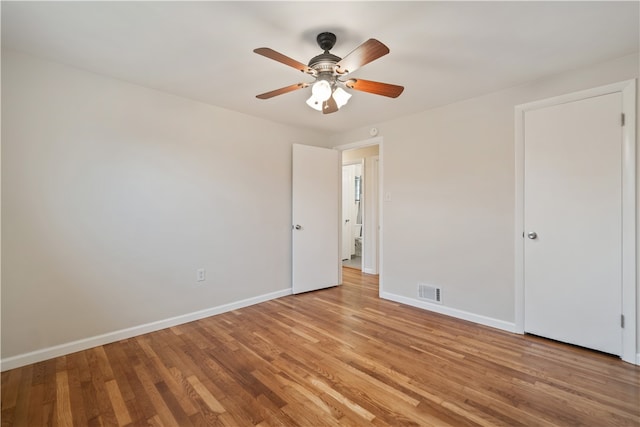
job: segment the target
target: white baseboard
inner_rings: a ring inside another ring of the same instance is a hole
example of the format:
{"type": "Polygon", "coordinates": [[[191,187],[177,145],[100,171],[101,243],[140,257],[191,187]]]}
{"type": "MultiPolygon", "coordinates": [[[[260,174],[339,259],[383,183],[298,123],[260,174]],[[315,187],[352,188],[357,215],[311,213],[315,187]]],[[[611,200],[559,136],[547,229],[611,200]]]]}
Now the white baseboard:
{"type": "MultiPolygon", "coordinates": [[[[509,332],[519,334],[523,334],[517,330],[515,323],[508,322],[448,307],[414,299],[383,291],[379,294],[381,298],[442,314],[456,318],[469,321],[509,332]]],[[[636,353],[635,365],[640,366],[640,353],[636,353]]],[[[628,361],[633,364],[633,359],[628,361]]]]}
{"type": "Polygon", "coordinates": [[[379,297],[426,310],[435,312],[456,318],[468,321],[506,331],[516,333],[515,323],[500,320],[456,309],[411,298],[387,292],[381,292],[379,297]]]}
{"type": "Polygon", "coordinates": [[[363,273],[374,275],[376,275],[378,274],[377,271],[371,268],[364,268],[363,271],[363,273]]]}
{"type": "Polygon", "coordinates": [[[292,290],[288,288],[282,290],[211,308],[137,326],[54,346],[7,358],[0,360],[0,372],[61,356],[144,334],[175,326],[260,303],[292,294],[292,290]]]}

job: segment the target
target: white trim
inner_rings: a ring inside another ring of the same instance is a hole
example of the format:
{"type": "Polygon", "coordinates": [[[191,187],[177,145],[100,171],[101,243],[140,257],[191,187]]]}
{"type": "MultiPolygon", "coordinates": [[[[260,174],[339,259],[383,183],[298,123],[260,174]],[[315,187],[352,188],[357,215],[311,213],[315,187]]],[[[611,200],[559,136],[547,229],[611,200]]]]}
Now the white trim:
{"type": "Polygon", "coordinates": [[[381,298],[404,304],[445,315],[455,318],[506,331],[511,333],[515,332],[515,324],[497,319],[468,312],[462,310],[422,301],[391,293],[383,292],[380,296],[381,298]]]}
{"type": "Polygon", "coordinates": [[[383,137],[381,136],[376,137],[351,143],[346,144],[332,147],[337,150],[342,151],[353,149],[363,148],[368,146],[379,145],[381,146],[383,142],[383,137]]]}
{"type": "Polygon", "coordinates": [[[341,163],[341,166],[348,166],[359,165],[363,165],[363,159],[355,159],[357,160],[352,160],[345,163],[341,163]]]}
{"type": "Polygon", "coordinates": [[[370,164],[372,168],[370,175],[373,179],[369,181],[373,188],[369,193],[376,202],[376,209],[372,210],[375,214],[376,221],[374,222],[379,226],[374,228],[375,237],[373,245],[369,245],[369,249],[373,247],[374,254],[373,259],[372,268],[365,271],[365,273],[373,274],[377,275],[379,271],[380,265],[379,251],[380,247],[380,235],[381,237],[379,220],[380,214],[380,194],[379,189],[380,181],[379,177],[380,169],[380,155],[371,157],[370,164]]]}
{"type": "Polygon", "coordinates": [[[342,260],[342,250],[343,228],[342,224],[343,216],[343,200],[342,188],[343,190],[342,181],[343,166],[342,161],[342,153],[340,152],[338,156],[339,170],[340,175],[338,193],[338,215],[340,219],[338,229],[338,255],[337,264],[338,274],[338,285],[342,285],[343,281],[342,260]]]}
{"type": "MultiPolygon", "coordinates": [[[[366,226],[369,220],[367,213],[367,208],[368,198],[366,193],[368,184],[367,175],[366,159],[364,157],[360,159],[361,171],[361,176],[360,180],[361,190],[360,206],[361,218],[360,231],[363,238],[361,242],[361,263],[360,267],[361,271],[365,272],[365,262],[367,254],[367,244],[364,243],[371,237],[367,235],[366,226]]],[[[356,225],[357,223],[357,211],[356,213],[356,225]]]]}
{"type": "MultiPolygon", "coordinates": [[[[379,228],[378,239],[378,266],[377,264],[379,279],[379,296],[382,297],[383,289],[383,232],[383,199],[380,195],[384,194],[383,191],[384,184],[383,175],[383,151],[384,145],[382,136],[375,137],[347,144],[340,145],[333,148],[342,152],[346,150],[362,148],[375,145],[379,145],[378,160],[378,224],[379,228]]],[[[342,282],[342,269],[340,269],[340,279],[342,282]]],[[[338,197],[342,199],[341,192],[338,197]]],[[[341,239],[339,243],[341,244],[341,239]]]]}
{"type": "Polygon", "coordinates": [[[623,105],[623,112],[625,116],[625,124],[623,128],[622,185],[622,313],[625,317],[625,326],[622,330],[622,350],[621,359],[640,366],[640,361],[637,357],[637,291],[637,259],[636,255],[637,235],[636,221],[637,209],[637,196],[636,180],[637,176],[636,161],[636,81],[632,80],[622,87],[623,105]]]}
{"type": "Polygon", "coordinates": [[[198,311],[166,319],[108,333],[46,348],[15,356],[5,358],[0,361],[0,372],[39,362],[106,344],[175,326],[260,303],[293,294],[292,290],[288,288],[282,290],[198,311]]]}
{"type": "Polygon", "coordinates": [[[516,106],[515,111],[515,172],[516,178],[515,237],[515,332],[524,334],[524,242],[522,234],[524,230],[524,116],[525,112],[545,107],[613,93],[621,92],[623,100],[622,110],[625,115],[625,124],[623,128],[622,173],[622,313],[625,317],[625,326],[622,330],[622,339],[621,360],[640,365],[640,357],[637,352],[636,332],[637,326],[636,289],[636,245],[637,241],[636,226],[636,81],[634,79],[516,106]]]}
{"type": "Polygon", "coordinates": [[[515,276],[514,285],[515,304],[514,308],[516,333],[524,334],[524,243],[523,239],[524,227],[524,111],[520,106],[516,106],[515,113],[515,145],[514,149],[515,155],[515,217],[514,222],[515,230],[515,243],[514,247],[515,263],[514,272],[515,276]]]}

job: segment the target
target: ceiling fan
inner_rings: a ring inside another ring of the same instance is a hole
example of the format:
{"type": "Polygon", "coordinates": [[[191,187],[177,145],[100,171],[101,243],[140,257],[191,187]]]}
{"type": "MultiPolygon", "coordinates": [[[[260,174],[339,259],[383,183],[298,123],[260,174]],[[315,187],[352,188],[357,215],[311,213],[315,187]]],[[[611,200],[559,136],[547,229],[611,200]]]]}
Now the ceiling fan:
{"type": "Polygon", "coordinates": [[[346,104],[351,96],[344,88],[352,89],[393,98],[398,97],[403,91],[405,87],[357,78],[347,78],[348,74],[369,63],[389,53],[389,48],[376,39],[370,39],[363,43],[343,58],[334,55],[329,52],[333,47],[336,41],[336,36],[329,32],[319,33],[316,39],[317,43],[324,52],[312,58],[307,65],[286,56],[269,48],[256,48],[253,52],[294,68],[315,78],[315,82],[301,82],[255,96],[260,99],[267,99],[311,86],[312,96],[306,101],[309,106],[325,114],[333,113],[346,104]]]}

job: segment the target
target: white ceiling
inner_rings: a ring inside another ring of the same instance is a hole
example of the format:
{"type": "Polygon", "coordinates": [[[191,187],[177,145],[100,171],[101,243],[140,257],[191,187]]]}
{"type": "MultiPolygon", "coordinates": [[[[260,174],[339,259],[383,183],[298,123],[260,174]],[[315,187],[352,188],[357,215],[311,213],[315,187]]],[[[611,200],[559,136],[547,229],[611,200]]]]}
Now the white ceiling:
{"type": "Polygon", "coordinates": [[[368,125],[531,81],[545,76],[639,52],[639,2],[211,2],[2,2],[2,46],[32,54],[148,87],[271,120],[329,133],[334,133],[368,125]],[[303,63],[321,52],[314,37],[322,31],[333,31],[339,39],[331,53],[343,57],[368,38],[376,38],[389,46],[391,53],[353,72],[352,76],[406,86],[404,93],[395,99],[354,91],[349,104],[336,113],[325,116],[305,105],[309,88],[266,100],[255,99],[256,94],[311,79],[292,68],[253,53],[255,47],[269,47],[303,63]]]}

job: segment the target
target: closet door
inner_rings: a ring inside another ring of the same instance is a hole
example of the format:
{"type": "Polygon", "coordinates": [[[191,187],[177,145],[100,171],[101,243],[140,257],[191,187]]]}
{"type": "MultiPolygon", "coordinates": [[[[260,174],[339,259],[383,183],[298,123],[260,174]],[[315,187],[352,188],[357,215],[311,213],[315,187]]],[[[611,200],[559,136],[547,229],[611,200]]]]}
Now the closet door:
{"type": "Polygon", "coordinates": [[[622,303],[622,127],[621,123],[622,95],[617,92],[527,111],[524,118],[524,326],[526,332],[617,355],[621,355],[622,335],[621,323],[622,303]]]}

